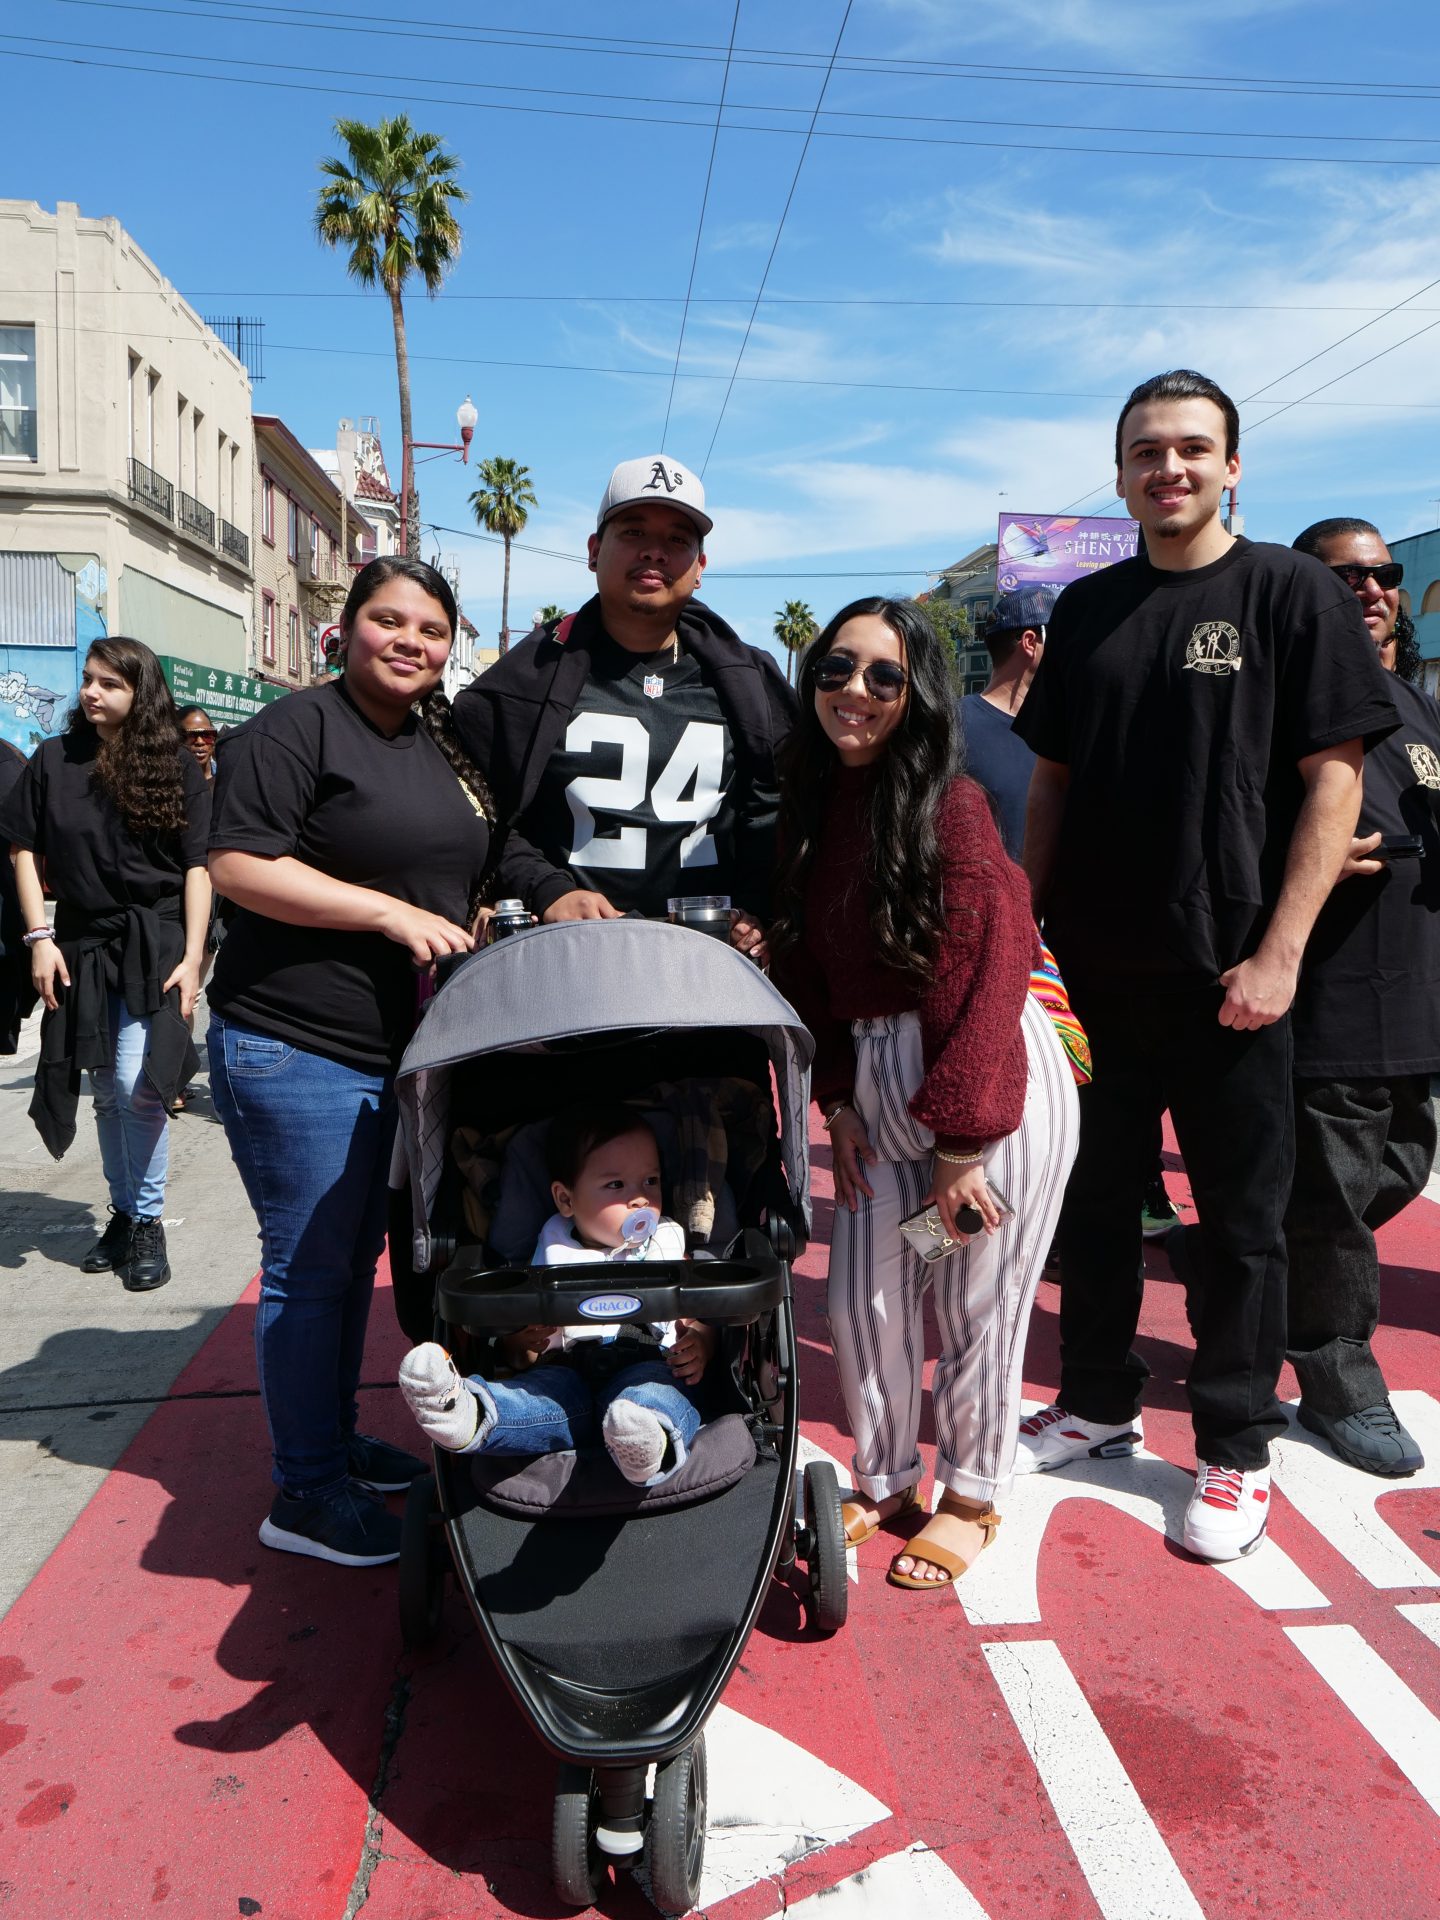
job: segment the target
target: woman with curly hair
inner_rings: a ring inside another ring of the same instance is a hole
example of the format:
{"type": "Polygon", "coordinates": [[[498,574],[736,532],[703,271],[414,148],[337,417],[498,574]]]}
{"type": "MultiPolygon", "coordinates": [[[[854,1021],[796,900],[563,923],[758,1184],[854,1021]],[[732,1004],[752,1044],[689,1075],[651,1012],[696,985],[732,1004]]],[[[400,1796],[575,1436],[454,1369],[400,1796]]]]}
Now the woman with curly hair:
{"type": "Polygon", "coordinates": [[[455,743],[440,682],[459,616],[450,587],[436,570],[415,560],[378,558],[357,574],[340,620],[344,673],[275,703],[220,743],[209,866],[218,891],[237,906],[209,987],[211,1091],[259,1224],[263,1264],[255,1336],[261,1390],[272,1440],[275,1498],[259,1534],[264,1545],[352,1567],[397,1559],[401,1524],[373,1495],[402,1488],[426,1468],[418,1458],[358,1432],[356,1394],[376,1266],[385,1236],[388,1168],[396,1118],[392,1080],[436,960],[472,948],[471,919],[490,851],[491,810],[486,786],[455,743]]]}
{"type": "Polygon", "coordinates": [[[889,1519],[919,1513],[924,1290],[933,1283],[941,1346],[932,1381],[939,1503],[927,1523],[890,1565],[892,1584],[933,1593],[958,1578],[992,1538],[1014,1462],[1025,1335],[1032,1301],[1077,1143],[1078,1110],[1073,1075],[1049,1017],[1028,989],[1040,952],[1025,877],[1005,855],[984,791],[958,771],[954,690],[945,648],[916,604],[871,597],[842,608],[806,651],[798,676],[800,716],[782,768],[776,920],[769,935],[778,978],[816,1035],[814,1090],[831,1141],[836,1202],[827,1303],[831,1335],[854,1442],[855,1495],[844,1505],[847,1539],[861,1545],[889,1519]],[[916,1242],[901,1227],[928,1213],[932,1231],[916,1242]]]}
{"type": "Polygon", "coordinates": [[[198,1064],[185,1025],[198,994],[211,895],[205,864],[210,799],[200,771],[180,746],[174,702],[155,654],[137,640],[117,636],[94,642],[85,661],[79,695],[64,735],[42,742],[0,813],[0,838],[10,841],[34,988],[46,1007],[31,1115],[51,1153],[60,1158],[74,1138],[80,1070],[88,1070],[112,1218],[81,1264],[84,1272],[116,1271],[127,1291],[150,1291],[170,1279],[163,1215],[168,1158],[168,1112],[198,1064]],[[53,935],[45,920],[45,885],[57,899],[53,935]]]}

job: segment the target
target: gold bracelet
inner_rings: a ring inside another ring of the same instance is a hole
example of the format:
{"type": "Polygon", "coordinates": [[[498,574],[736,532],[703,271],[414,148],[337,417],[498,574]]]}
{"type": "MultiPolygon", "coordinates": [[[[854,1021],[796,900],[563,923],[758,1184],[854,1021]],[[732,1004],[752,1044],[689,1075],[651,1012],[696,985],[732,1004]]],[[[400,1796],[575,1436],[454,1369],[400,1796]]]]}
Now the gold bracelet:
{"type": "Polygon", "coordinates": [[[828,1134],[831,1130],[840,1113],[852,1107],[852,1102],[847,1099],[841,1099],[833,1104],[829,1111],[822,1116],[822,1127],[828,1134]]]}
{"type": "Polygon", "coordinates": [[[984,1158],[984,1151],[965,1154],[957,1154],[935,1147],[933,1157],[947,1164],[964,1167],[980,1164],[984,1158]]]}

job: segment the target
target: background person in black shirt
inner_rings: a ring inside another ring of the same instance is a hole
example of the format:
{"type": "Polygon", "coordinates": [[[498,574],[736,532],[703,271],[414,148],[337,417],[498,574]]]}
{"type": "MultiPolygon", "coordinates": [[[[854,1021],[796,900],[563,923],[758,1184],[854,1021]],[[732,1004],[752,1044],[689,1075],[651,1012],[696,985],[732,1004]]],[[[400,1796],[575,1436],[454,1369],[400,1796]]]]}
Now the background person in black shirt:
{"type": "Polygon", "coordinates": [[[1293,1164],[1290,1008],[1305,942],[1348,848],[1358,814],[1363,749],[1395,728],[1395,711],[1353,595],[1313,558],[1231,537],[1218,518],[1222,492],[1240,479],[1238,414],[1228,396],[1204,376],[1181,370],[1147,381],[1128,398],[1117,427],[1117,490],[1143,527],[1148,553],[1067,587],[1054,609],[1046,656],[1015,726],[1035,750],[1024,857],[1048,934],[1093,1047],[1094,1081],[1081,1092],[1081,1140],[1060,1229],[1062,1374],[1057,1404],[1023,1424],[1021,1453],[1035,1469],[1133,1448],[1145,1363],[1133,1350],[1142,1290],[1138,1212],[1155,1114],[1170,1107],[1198,1207],[1197,1255],[1205,1283],[1189,1386],[1200,1472],[1184,1519],[1184,1545],[1203,1559],[1230,1559],[1261,1544],[1269,1507],[1268,1439],[1285,1427],[1275,1390],[1285,1352],[1285,1249],[1281,1222],[1293,1164]]]}
{"type": "MultiPolygon", "coordinates": [[[[1380,1271],[1374,1233],[1423,1191],[1437,1146],[1430,1082],[1440,1056],[1440,705],[1410,681],[1398,656],[1401,572],[1373,524],[1340,517],[1310,526],[1293,545],[1324,563],[1355,593],[1402,722],[1366,759],[1361,817],[1340,882],[1321,910],[1306,952],[1295,1009],[1296,1172],[1285,1223],[1289,1256],[1288,1345],[1301,1390],[1298,1419],[1351,1465],[1385,1476],[1408,1476],[1424,1464],[1420,1447],[1396,1417],[1370,1343],[1380,1313],[1380,1271]],[[1382,841],[1419,834],[1426,856],[1384,857],[1382,841]]],[[[1411,636],[1411,677],[1420,664],[1411,636]]]]}
{"type": "Polygon", "coordinates": [[[93,643],[85,662],[79,696],[64,734],[43,742],[0,810],[0,839],[10,841],[34,987],[46,1007],[31,1115],[51,1153],[60,1158],[73,1140],[80,1070],[88,1069],[112,1219],[81,1265],[87,1273],[114,1269],[128,1291],[152,1290],[170,1279],[163,1220],[169,1142],[167,1110],[197,1064],[185,1025],[198,993],[211,894],[204,863],[210,801],[198,769],[179,744],[174,704],[154,652],[136,640],[115,636],[93,643]],[[57,899],[54,938],[47,928],[41,878],[57,899]]]}
{"type": "Polygon", "coordinates": [[[704,538],[712,529],[700,481],[678,462],[656,455],[622,463],[611,476],[587,550],[598,593],[578,611],[516,648],[457,697],[454,717],[467,751],[489,780],[501,820],[507,823],[506,883],[543,921],[611,917],[630,910],[661,918],[670,896],[730,895],[736,912],[731,941],[760,958],[769,904],[778,795],[774,757],[794,718],[794,697],[770,657],[746,644],[716,615],[693,599],[706,564],[704,538]]]}
{"type": "Polygon", "coordinates": [[[349,1565],[374,1565],[398,1557],[401,1523],[366,1492],[400,1489],[425,1469],[417,1458],[357,1432],[356,1393],[377,1260],[385,1237],[388,1165],[395,1123],[393,1072],[416,1019],[418,983],[438,957],[471,949],[470,917],[490,848],[484,784],[451,743],[440,685],[458,614],[444,577],[418,561],[383,558],[358,573],[340,621],[345,667],[340,679],[286,696],[221,741],[210,860],[217,887],[239,908],[220,951],[210,992],[212,1094],[261,1229],[262,1271],[256,1338],[259,1378],[274,1449],[275,1500],[259,1534],[264,1545],[349,1565]]]}

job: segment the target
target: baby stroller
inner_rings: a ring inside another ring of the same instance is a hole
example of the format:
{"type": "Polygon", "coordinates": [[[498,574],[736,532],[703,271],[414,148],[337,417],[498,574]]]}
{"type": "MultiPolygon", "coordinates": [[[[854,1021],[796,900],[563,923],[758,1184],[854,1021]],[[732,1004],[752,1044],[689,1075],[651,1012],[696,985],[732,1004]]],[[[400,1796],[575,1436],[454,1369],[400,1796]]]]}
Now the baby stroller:
{"type": "Polygon", "coordinates": [[[629,919],[530,928],[462,961],[441,987],[404,1056],[397,1083],[416,1275],[433,1286],[435,1332],[463,1373],[489,1370],[496,1335],[525,1325],[702,1318],[721,1330],[706,1378],[715,1403],[679,1474],[655,1487],[629,1486],[603,1454],[559,1453],[532,1459],[436,1452],[434,1474],[415,1483],[407,1502],[400,1570],[401,1623],[408,1644],[425,1643],[438,1629],[445,1577],[453,1570],[504,1682],[559,1766],[552,1823],[556,1893],[575,1907],[594,1903],[610,1868],[645,1864],[656,1905],[686,1912],[699,1892],[705,1835],[706,1779],[703,1726],[741,1656],[774,1572],[805,1562],[807,1612],[819,1632],[834,1632],[846,1617],[847,1571],[839,1486],[829,1462],[805,1468],[803,1518],[796,1518],[797,1403],[790,1261],[809,1225],[807,1115],[811,1037],[764,973],[719,940],[679,926],[629,919]],[[547,1120],[577,1100],[645,1100],[657,1083],[679,1088],[720,1078],[748,1083],[765,1121],[765,1141],[743,1156],[751,1176],[717,1208],[712,1241],[683,1262],[530,1268],[537,1218],[501,1252],[498,1215],[479,1227],[459,1187],[451,1144],[459,1127],[499,1130],[547,1120]],[[772,1068],[781,1112],[777,1139],[770,1090],[772,1068]]]}

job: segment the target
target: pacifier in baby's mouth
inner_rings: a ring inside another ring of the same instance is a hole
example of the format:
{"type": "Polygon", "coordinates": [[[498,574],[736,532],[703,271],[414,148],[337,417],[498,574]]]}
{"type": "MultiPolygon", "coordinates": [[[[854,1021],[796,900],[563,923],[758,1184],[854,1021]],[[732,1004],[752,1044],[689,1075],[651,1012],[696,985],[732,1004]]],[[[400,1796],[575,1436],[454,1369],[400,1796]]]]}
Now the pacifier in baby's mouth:
{"type": "Polygon", "coordinates": [[[621,1226],[622,1244],[626,1249],[635,1250],[641,1247],[653,1236],[660,1222],[660,1214],[656,1209],[647,1206],[630,1210],[621,1226]]]}

